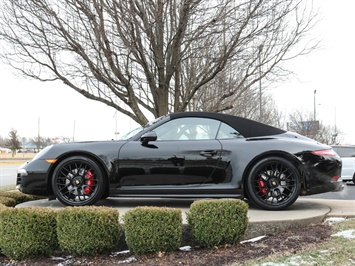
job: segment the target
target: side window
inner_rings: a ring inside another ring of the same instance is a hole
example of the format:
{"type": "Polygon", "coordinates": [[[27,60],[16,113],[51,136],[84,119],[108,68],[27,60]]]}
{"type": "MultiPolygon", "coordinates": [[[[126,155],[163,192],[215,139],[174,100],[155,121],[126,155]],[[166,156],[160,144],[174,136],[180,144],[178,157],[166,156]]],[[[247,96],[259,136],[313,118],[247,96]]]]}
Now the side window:
{"type": "Polygon", "coordinates": [[[337,152],[340,157],[355,157],[355,148],[351,147],[337,147],[337,152]]]}
{"type": "Polygon", "coordinates": [[[221,123],[221,126],[218,132],[217,139],[224,139],[239,138],[243,138],[243,137],[240,133],[230,126],[224,123],[221,123]]]}
{"type": "Polygon", "coordinates": [[[217,134],[217,133],[220,122],[216,120],[205,118],[194,118],[190,117],[188,118],[182,118],[171,120],[153,130],[156,132],[158,139],[156,140],[192,140],[215,139],[217,134]]]}

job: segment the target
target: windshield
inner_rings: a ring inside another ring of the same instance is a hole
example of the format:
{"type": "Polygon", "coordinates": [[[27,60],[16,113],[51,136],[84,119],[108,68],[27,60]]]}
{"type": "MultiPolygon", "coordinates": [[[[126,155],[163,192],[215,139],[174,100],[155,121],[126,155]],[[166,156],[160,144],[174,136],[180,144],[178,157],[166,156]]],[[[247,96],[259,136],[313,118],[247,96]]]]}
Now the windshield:
{"type": "Polygon", "coordinates": [[[123,135],[120,139],[121,140],[127,140],[134,136],[140,132],[144,130],[148,127],[156,123],[161,120],[165,117],[167,116],[166,114],[166,116],[162,116],[156,119],[149,122],[143,127],[139,127],[134,129],[123,135]]]}
{"type": "Polygon", "coordinates": [[[126,140],[132,137],[144,129],[143,127],[139,127],[123,135],[120,139],[122,140],[126,140]]]}

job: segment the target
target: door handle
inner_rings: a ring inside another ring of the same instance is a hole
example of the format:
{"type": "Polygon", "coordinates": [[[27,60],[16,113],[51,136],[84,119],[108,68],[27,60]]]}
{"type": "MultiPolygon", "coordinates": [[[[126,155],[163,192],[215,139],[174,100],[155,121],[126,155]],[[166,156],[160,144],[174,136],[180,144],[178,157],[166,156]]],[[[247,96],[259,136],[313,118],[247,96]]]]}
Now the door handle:
{"type": "Polygon", "coordinates": [[[213,157],[217,155],[217,151],[215,150],[207,150],[205,151],[201,151],[200,154],[202,156],[209,158],[213,157]]]}

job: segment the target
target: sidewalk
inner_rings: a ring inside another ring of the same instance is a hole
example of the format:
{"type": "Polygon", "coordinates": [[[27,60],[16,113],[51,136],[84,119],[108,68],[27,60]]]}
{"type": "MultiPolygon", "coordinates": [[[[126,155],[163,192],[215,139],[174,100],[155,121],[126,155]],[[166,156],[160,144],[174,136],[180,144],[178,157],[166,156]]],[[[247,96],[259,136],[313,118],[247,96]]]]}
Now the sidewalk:
{"type": "Polygon", "coordinates": [[[338,217],[351,218],[355,218],[355,200],[344,200],[324,199],[309,198],[304,201],[311,202],[318,204],[321,204],[329,207],[330,211],[327,215],[327,217],[338,217]]]}

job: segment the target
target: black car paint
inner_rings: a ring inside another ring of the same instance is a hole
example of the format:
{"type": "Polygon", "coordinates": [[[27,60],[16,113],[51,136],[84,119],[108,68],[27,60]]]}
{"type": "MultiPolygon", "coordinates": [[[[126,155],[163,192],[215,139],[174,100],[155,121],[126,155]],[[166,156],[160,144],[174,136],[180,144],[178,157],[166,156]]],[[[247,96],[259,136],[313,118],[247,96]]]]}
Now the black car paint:
{"type": "MultiPolygon", "coordinates": [[[[180,142],[176,144],[172,141],[153,141],[146,143],[141,143],[140,139],[143,135],[169,120],[185,116],[211,117],[215,119],[221,119],[221,114],[199,113],[180,113],[164,117],[151,126],[145,129],[126,141],[110,141],[73,143],[56,145],[49,149],[44,155],[20,167],[26,169],[31,178],[18,176],[17,186],[22,192],[30,194],[49,195],[53,194],[50,183],[52,173],[57,164],[49,164],[43,160],[50,158],[58,159],[57,163],[70,156],[77,155],[84,155],[92,158],[100,164],[109,182],[109,196],[146,196],[203,197],[207,196],[216,197],[244,197],[244,180],[247,176],[250,168],[256,161],[269,156],[277,156],[288,159],[295,164],[302,174],[302,195],[321,193],[328,189],[335,190],[340,186],[338,181],[330,181],[331,176],[340,175],[341,162],[337,157],[333,158],[312,155],[311,150],[329,149],[327,145],[322,145],[299,135],[290,133],[254,122],[246,126],[244,132],[245,138],[238,138],[231,140],[221,140],[205,141],[201,140],[187,141],[183,146],[180,142]],[[259,130],[258,135],[252,130],[256,125],[259,130]],[[266,136],[265,132],[276,134],[266,136]]],[[[227,118],[226,123],[233,125],[227,118]]]]}
{"type": "Polygon", "coordinates": [[[337,190],[339,187],[339,183],[329,179],[330,176],[340,176],[339,168],[341,168],[341,162],[339,158],[334,158],[327,156],[320,156],[312,154],[312,152],[307,151],[295,155],[301,160],[303,166],[302,171],[304,172],[305,182],[308,185],[301,191],[301,195],[309,195],[322,193],[337,190]]]}
{"type": "Polygon", "coordinates": [[[21,184],[20,189],[24,193],[48,196],[52,195],[50,181],[51,183],[51,176],[56,166],[61,161],[71,156],[78,155],[83,155],[91,158],[98,162],[100,166],[101,166],[109,181],[114,181],[118,171],[118,152],[121,146],[125,144],[127,141],[97,141],[93,142],[64,143],[53,146],[42,156],[40,156],[22,165],[19,169],[25,168],[31,177],[30,181],[26,176],[21,178],[19,173],[17,179],[17,185],[21,184]],[[45,159],[57,159],[57,163],[53,164],[47,163],[45,159]],[[68,152],[68,146],[72,147],[68,152]]]}

